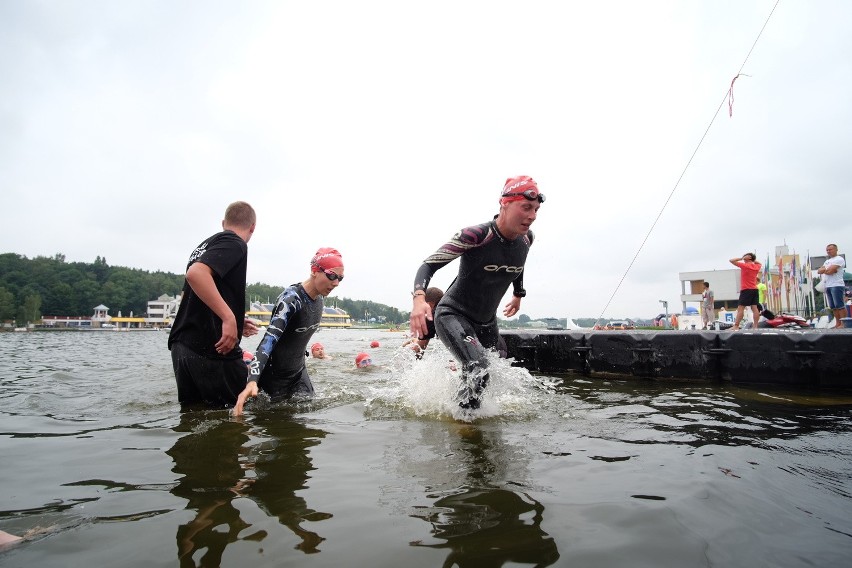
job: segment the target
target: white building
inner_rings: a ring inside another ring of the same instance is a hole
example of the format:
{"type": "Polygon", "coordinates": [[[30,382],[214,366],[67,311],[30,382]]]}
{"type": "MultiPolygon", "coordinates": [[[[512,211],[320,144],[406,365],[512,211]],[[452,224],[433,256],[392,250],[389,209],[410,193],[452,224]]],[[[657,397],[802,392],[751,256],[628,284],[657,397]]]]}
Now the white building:
{"type": "Polygon", "coordinates": [[[155,300],[147,302],[147,314],[146,323],[169,325],[175,317],[180,306],[181,296],[174,297],[164,294],[155,300]]]}
{"type": "Polygon", "coordinates": [[[714,294],[714,309],[724,308],[736,310],[740,289],[740,271],[737,267],[732,269],[686,272],[678,273],[681,284],[681,294],[680,299],[682,303],[681,313],[685,312],[688,302],[700,304],[704,289],[703,282],[708,282],[714,294]]]}

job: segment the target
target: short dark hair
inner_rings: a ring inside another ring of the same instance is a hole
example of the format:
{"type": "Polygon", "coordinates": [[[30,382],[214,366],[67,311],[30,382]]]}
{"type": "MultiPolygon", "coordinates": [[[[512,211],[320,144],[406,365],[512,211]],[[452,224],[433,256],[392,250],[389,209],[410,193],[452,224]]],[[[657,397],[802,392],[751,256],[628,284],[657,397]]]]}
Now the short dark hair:
{"type": "Polygon", "coordinates": [[[256,214],[251,205],[243,201],[237,201],[230,204],[227,208],[225,214],[224,223],[230,226],[234,226],[240,228],[247,229],[256,223],[256,214]]]}
{"type": "Polygon", "coordinates": [[[743,258],[745,258],[745,256],[749,256],[751,261],[754,262],[756,259],[756,257],[754,253],[748,252],[743,255],[743,258]]]}
{"type": "Polygon", "coordinates": [[[706,282],[703,282],[704,287],[709,288],[709,283],[705,281],[706,282]]]}
{"type": "Polygon", "coordinates": [[[437,304],[442,298],[444,294],[440,288],[435,287],[431,287],[425,290],[425,298],[424,298],[427,303],[433,303],[437,304]]]}

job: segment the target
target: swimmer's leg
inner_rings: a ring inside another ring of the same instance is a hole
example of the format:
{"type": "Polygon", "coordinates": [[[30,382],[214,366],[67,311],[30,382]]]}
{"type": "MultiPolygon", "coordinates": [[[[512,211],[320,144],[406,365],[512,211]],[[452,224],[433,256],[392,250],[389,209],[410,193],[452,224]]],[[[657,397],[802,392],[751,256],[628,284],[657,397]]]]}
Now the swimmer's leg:
{"type": "MultiPolygon", "coordinates": [[[[462,374],[462,384],[457,396],[459,406],[464,409],[478,409],[481,404],[481,395],[489,382],[487,348],[494,345],[483,345],[477,334],[477,327],[464,317],[447,308],[439,306],[436,310],[435,321],[437,335],[454,357],[461,364],[462,374]]],[[[490,342],[490,337],[486,333],[486,340],[490,342]]],[[[493,341],[496,343],[496,334],[493,341]]]]}

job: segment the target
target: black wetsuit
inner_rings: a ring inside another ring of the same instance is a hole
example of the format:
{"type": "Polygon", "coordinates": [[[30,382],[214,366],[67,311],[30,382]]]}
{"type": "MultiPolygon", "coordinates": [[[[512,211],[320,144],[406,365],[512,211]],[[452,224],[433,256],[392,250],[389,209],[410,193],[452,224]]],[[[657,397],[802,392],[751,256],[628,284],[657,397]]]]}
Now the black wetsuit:
{"type": "Polygon", "coordinates": [[[510,240],[499,233],[494,220],[460,230],[451,240],[426,259],[418,271],[415,280],[415,290],[425,290],[435,272],[460,256],[459,273],[444,295],[433,314],[438,337],[461,364],[465,383],[459,394],[460,405],[466,408],[479,407],[479,398],[488,381],[486,350],[497,346],[500,339],[495,316],[500,301],[511,283],[515,296],[524,297],[523,270],[528,251],[533,241],[532,232],[510,240]]]}
{"type": "Polygon", "coordinates": [[[296,394],[312,396],[315,392],[307,372],[305,362],[306,347],[321,321],[324,305],[322,296],[318,296],[316,300],[311,299],[301,284],[297,283],[288,287],[279,295],[272,313],[269,326],[257,349],[255,360],[250,364],[249,381],[257,381],[259,387],[269,394],[274,400],[291,397],[296,394]]]}
{"type": "MultiPolygon", "coordinates": [[[[185,280],[180,306],[168,338],[178,390],[178,399],[181,405],[202,402],[216,406],[233,405],[244,387],[246,372],[239,343],[227,354],[217,354],[215,347],[222,335],[222,321],[195,293],[185,280]]],[[[216,288],[234,315],[237,323],[237,338],[242,337],[244,319],[247,258],[247,244],[234,231],[223,231],[212,236],[200,244],[191,254],[186,269],[198,261],[211,268],[216,288]]]]}

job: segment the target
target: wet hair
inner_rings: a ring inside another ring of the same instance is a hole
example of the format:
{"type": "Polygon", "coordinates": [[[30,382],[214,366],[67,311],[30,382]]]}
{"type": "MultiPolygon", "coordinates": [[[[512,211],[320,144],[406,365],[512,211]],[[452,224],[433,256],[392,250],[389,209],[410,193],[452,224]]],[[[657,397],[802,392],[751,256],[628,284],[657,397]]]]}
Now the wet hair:
{"type": "Polygon", "coordinates": [[[225,213],[224,223],[227,225],[245,229],[249,228],[256,223],[256,214],[251,205],[243,201],[237,201],[228,206],[225,213]]]}
{"type": "Polygon", "coordinates": [[[435,287],[431,287],[425,290],[425,298],[424,298],[427,303],[433,303],[437,304],[442,298],[444,294],[440,288],[435,287]]]}
{"type": "Polygon", "coordinates": [[[756,260],[756,257],[754,253],[748,252],[743,255],[743,259],[744,258],[747,256],[751,257],[750,258],[750,261],[753,262],[756,260]]]}

